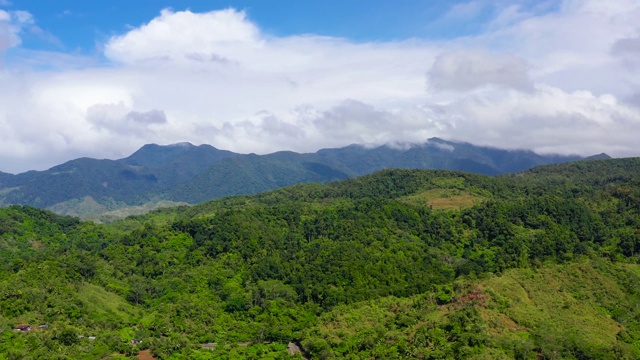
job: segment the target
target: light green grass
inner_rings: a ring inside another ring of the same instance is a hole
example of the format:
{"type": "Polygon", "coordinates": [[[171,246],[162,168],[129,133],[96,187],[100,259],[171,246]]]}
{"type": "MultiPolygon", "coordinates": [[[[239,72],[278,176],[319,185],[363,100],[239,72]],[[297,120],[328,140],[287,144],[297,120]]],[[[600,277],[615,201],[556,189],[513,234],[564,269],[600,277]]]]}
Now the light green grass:
{"type": "Polygon", "coordinates": [[[78,293],[78,297],[89,312],[97,315],[101,315],[115,317],[124,323],[131,323],[138,317],[138,310],[117,294],[111,293],[100,287],[89,283],[85,283],[80,286],[78,293]]]}
{"type": "Polygon", "coordinates": [[[455,210],[470,207],[483,200],[483,198],[472,194],[464,190],[450,189],[431,189],[425,191],[400,198],[400,201],[410,204],[420,206],[426,206],[434,208],[432,209],[455,210]]]}

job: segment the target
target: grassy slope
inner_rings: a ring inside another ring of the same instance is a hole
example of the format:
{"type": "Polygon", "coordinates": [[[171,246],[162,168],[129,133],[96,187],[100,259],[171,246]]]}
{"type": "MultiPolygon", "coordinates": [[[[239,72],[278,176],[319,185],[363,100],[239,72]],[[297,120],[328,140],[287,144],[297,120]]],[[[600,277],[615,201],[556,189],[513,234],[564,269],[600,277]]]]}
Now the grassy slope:
{"type": "Polygon", "coordinates": [[[638,356],[638,342],[631,346],[620,341],[618,336],[626,330],[625,324],[632,312],[630,310],[640,304],[637,295],[630,294],[627,285],[629,280],[637,281],[640,267],[636,265],[606,263],[602,261],[585,261],[577,263],[545,267],[536,271],[519,269],[508,271],[502,276],[479,282],[479,289],[488,296],[488,301],[480,307],[480,312],[487,325],[487,331],[495,343],[533,343],[545,356],[552,357],[558,355],[578,357],[582,353],[598,354],[614,349],[619,349],[622,354],[638,356]],[[573,343],[573,354],[555,354],[555,347],[563,343],[573,343]],[[622,315],[622,309],[630,312],[622,315]]]}
{"type": "Polygon", "coordinates": [[[445,189],[433,189],[400,198],[399,200],[417,206],[429,206],[434,209],[455,210],[471,207],[478,202],[482,201],[482,197],[472,194],[466,191],[454,189],[455,190],[445,189]]]}
{"type": "Polygon", "coordinates": [[[90,314],[95,317],[107,317],[111,319],[117,319],[123,323],[130,323],[136,320],[139,310],[129,303],[119,295],[107,291],[102,287],[85,282],[80,287],[78,291],[78,298],[90,314]]]}
{"type": "Polygon", "coordinates": [[[636,286],[640,272],[640,265],[610,263],[604,260],[583,260],[576,263],[561,265],[549,265],[537,270],[521,269],[510,270],[501,275],[481,280],[455,283],[455,296],[447,300],[446,292],[430,295],[420,295],[404,299],[390,297],[336,308],[321,317],[319,323],[310,329],[303,344],[320,356],[348,357],[360,352],[360,356],[393,358],[405,356],[420,358],[438,358],[448,351],[478,359],[547,358],[636,358],[640,355],[640,341],[625,336],[628,326],[634,326],[632,319],[635,309],[640,303],[639,295],[630,294],[629,286],[636,286]],[[464,353],[465,349],[451,350],[455,345],[451,336],[442,330],[451,330],[452,320],[462,313],[476,313],[476,319],[466,323],[464,328],[477,334],[482,346],[480,352],[464,353]]]}

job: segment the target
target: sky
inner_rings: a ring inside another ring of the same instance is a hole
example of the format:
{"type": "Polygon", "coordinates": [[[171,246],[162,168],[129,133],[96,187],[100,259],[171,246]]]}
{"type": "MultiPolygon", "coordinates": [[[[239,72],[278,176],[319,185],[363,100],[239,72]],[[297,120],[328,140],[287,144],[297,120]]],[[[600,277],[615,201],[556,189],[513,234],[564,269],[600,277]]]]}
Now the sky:
{"type": "Polygon", "coordinates": [[[310,152],[357,143],[369,146],[420,144],[433,137],[509,149],[530,149],[540,153],[592,155],[604,152],[615,157],[640,156],[640,4],[637,0],[473,0],[469,1],[379,0],[274,0],[270,1],[162,0],[0,0],[0,171],[12,173],[45,169],[78,157],[122,159],[147,143],[168,144],[183,142],[210,145],[235,152],[264,154],[284,150],[310,152]]]}

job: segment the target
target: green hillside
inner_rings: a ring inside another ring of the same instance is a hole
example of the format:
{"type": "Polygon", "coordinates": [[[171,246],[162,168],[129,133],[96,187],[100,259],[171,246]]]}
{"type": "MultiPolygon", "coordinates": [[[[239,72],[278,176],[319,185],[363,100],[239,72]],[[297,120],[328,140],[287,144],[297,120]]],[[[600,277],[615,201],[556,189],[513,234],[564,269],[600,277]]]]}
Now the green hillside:
{"type": "Polygon", "coordinates": [[[0,359],[105,358],[131,357],[147,348],[159,359],[288,359],[287,344],[296,342],[308,358],[529,359],[632,359],[640,357],[640,268],[637,264],[640,251],[640,159],[615,159],[542,167],[514,175],[491,177],[461,172],[426,170],[387,170],[358,178],[324,184],[302,184],[252,196],[235,196],[188,207],[165,208],[104,226],[28,207],[14,206],[0,209],[0,359]],[[13,331],[21,324],[32,325],[33,331],[13,331]]]}
{"type": "Polygon", "coordinates": [[[613,264],[607,261],[583,259],[575,263],[560,265],[549,265],[532,269],[511,269],[498,276],[490,276],[482,280],[458,279],[453,285],[438,292],[405,298],[388,298],[337,307],[320,317],[317,324],[307,331],[303,345],[321,357],[400,358],[407,357],[431,359],[446,358],[507,359],[547,358],[600,359],[638,358],[640,352],[633,328],[638,324],[633,319],[637,314],[639,266],[626,264],[613,264]]]}

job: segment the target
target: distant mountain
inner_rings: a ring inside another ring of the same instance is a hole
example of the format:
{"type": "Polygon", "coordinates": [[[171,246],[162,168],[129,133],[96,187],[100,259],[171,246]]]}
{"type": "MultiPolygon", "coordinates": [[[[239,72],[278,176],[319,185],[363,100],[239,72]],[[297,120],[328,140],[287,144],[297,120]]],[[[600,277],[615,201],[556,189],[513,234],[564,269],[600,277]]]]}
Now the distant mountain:
{"type": "MultiPolygon", "coordinates": [[[[304,154],[284,151],[266,155],[240,154],[205,145],[195,146],[187,142],[164,146],[153,144],[145,145],[129,157],[116,160],[76,159],[43,171],[32,171],[15,175],[0,173],[0,205],[23,204],[49,209],[62,214],[89,216],[130,206],[138,206],[163,201],[196,203],[229,195],[250,194],[298,183],[334,181],[362,175],[389,168],[444,169],[492,175],[518,172],[540,165],[568,162],[584,159],[578,156],[541,155],[525,150],[506,150],[433,138],[422,144],[392,144],[372,148],[356,145],[304,154]]],[[[609,158],[605,153],[591,158],[609,158]]]]}
{"type": "Polygon", "coordinates": [[[189,143],[180,143],[176,144],[163,146],[155,144],[149,144],[145,145],[129,157],[117,161],[128,165],[155,168],[160,168],[182,164],[186,161],[190,162],[192,167],[197,167],[209,165],[225,158],[239,156],[241,155],[225,150],[220,150],[208,145],[195,146],[189,143]]]}
{"type": "Polygon", "coordinates": [[[129,166],[113,160],[99,160],[88,158],[79,158],[54,167],[45,171],[31,171],[16,175],[10,180],[10,186],[14,189],[1,196],[2,203],[9,204],[26,204],[43,208],[47,208],[58,203],[72,199],[90,196],[96,199],[110,199],[127,203],[136,203],[145,200],[135,200],[139,195],[149,191],[157,189],[158,178],[149,168],[129,166]]]}
{"type": "Polygon", "coordinates": [[[464,171],[490,175],[513,172],[518,172],[535,166],[581,160],[580,156],[539,155],[531,151],[523,150],[507,150],[478,146],[467,143],[447,141],[437,138],[432,138],[423,144],[410,144],[394,146],[385,145],[376,148],[368,149],[358,145],[353,145],[338,149],[326,149],[316,152],[321,158],[337,160],[350,169],[354,170],[356,176],[367,174],[380,169],[393,168],[442,169],[464,171]]]}
{"type": "Polygon", "coordinates": [[[324,182],[344,179],[354,176],[354,173],[331,161],[325,162],[321,161],[316,154],[300,154],[292,152],[279,152],[262,156],[252,154],[223,160],[213,165],[189,181],[176,187],[169,195],[169,199],[175,201],[186,201],[192,203],[196,203],[225,196],[243,194],[251,194],[299,183],[314,182],[324,182]]]}
{"type": "Polygon", "coordinates": [[[228,158],[239,157],[243,155],[224,150],[220,150],[210,145],[205,145],[195,146],[189,143],[180,143],[176,144],[164,146],[153,144],[144,145],[143,147],[127,158],[116,160],[120,163],[135,167],[150,169],[157,176],[158,182],[159,189],[167,189],[189,180],[200,173],[205,169],[222,160],[228,158]]]}
{"type": "Polygon", "coordinates": [[[2,187],[6,184],[11,181],[11,180],[15,175],[10,174],[2,172],[0,172],[0,187],[2,187]]]}
{"type": "Polygon", "coordinates": [[[593,155],[586,158],[583,160],[605,160],[612,159],[610,156],[604,153],[600,153],[602,154],[593,155]]]}
{"type": "Polygon", "coordinates": [[[380,170],[390,168],[441,169],[464,171],[490,175],[522,171],[535,166],[573,161],[583,159],[577,156],[539,155],[531,151],[517,150],[504,150],[448,141],[432,137],[424,145],[408,144],[404,146],[392,146],[386,145],[373,148],[368,148],[361,145],[353,145],[336,149],[322,149],[315,153],[301,154],[290,152],[280,152],[261,156],[249,155],[224,160],[214,164],[191,180],[178,186],[168,195],[171,200],[198,203],[209,199],[238,194],[250,194],[294,184],[308,182],[326,182],[364,175],[380,170]]]}

